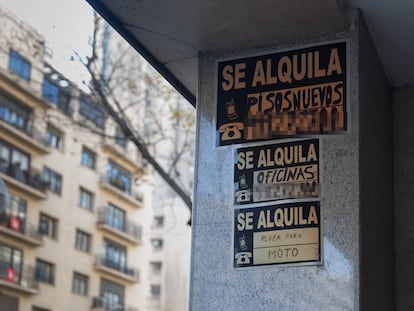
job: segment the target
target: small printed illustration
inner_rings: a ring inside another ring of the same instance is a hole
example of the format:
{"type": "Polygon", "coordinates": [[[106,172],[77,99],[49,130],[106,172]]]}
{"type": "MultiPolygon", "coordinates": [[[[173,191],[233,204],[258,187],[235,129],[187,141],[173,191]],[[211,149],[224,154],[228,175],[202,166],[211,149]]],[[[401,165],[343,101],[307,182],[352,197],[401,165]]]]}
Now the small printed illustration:
{"type": "Polygon", "coordinates": [[[228,119],[230,120],[234,120],[238,118],[238,115],[236,111],[236,105],[234,100],[233,98],[228,102],[226,104],[226,114],[228,119]]]}
{"type": "Polygon", "coordinates": [[[241,139],[242,135],[241,134],[241,130],[243,130],[244,126],[242,122],[229,122],[231,123],[227,123],[220,126],[219,131],[221,134],[221,140],[224,141],[232,140],[241,139]]]}
{"type": "Polygon", "coordinates": [[[248,186],[246,177],[244,173],[243,174],[239,176],[239,185],[240,189],[244,189],[244,190],[248,188],[250,186],[248,186]]]}
{"type": "Polygon", "coordinates": [[[243,235],[239,237],[239,246],[241,250],[246,251],[248,248],[246,241],[246,239],[244,235],[243,235]]]}
{"type": "Polygon", "coordinates": [[[251,262],[250,258],[252,257],[252,253],[250,252],[240,252],[235,254],[236,264],[239,265],[247,265],[251,263],[251,262]]]}
{"type": "Polygon", "coordinates": [[[248,188],[247,190],[240,190],[235,193],[236,201],[237,203],[248,202],[250,201],[251,197],[251,192],[248,188]]]}

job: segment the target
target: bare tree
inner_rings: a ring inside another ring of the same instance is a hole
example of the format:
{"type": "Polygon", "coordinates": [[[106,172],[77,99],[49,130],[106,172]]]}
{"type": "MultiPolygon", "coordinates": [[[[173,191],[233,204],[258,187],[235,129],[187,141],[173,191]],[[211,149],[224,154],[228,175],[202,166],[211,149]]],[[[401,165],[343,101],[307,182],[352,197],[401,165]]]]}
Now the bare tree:
{"type": "MultiPolygon", "coordinates": [[[[192,207],[191,193],[191,185],[181,182],[179,164],[189,158],[193,159],[194,125],[194,109],[188,105],[188,109],[184,110],[176,102],[178,96],[172,88],[126,43],[119,38],[110,42],[108,32],[108,25],[95,13],[91,56],[84,59],[78,55],[78,57],[90,74],[89,89],[94,101],[115,121],[125,138],[133,142],[145,160],[177,194],[191,211],[192,207]],[[168,144],[172,147],[165,153],[157,146],[164,146],[168,144]],[[152,103],[157,100],[163,103],[153,106],[152,103]],[[160,111],[161,105],[164,111],[160,111]]],[[[186,165],[192,166],[192,162],[186,165]]],[[[117,36],[114,32],[110,34],[117,36]]]]}

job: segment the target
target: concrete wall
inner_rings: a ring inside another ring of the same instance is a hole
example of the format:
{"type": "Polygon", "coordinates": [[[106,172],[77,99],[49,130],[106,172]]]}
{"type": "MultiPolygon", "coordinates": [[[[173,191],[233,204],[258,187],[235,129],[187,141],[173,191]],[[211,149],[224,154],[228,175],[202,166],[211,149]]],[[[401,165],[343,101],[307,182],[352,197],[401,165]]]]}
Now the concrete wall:
{"type": "MultiPolygon", "coordinates": [[[[387,106],[390,102],[390,91],[376,54],[360,16],[356,11],[349,31],[330,38],[325,37],[313,42],[349,38],[350,51],[349,64],[349,104],[348,109],[349,127],[347,132],[340,135],[320,137],[322,159],[321,163],[322,191],[321,199],[324,263],[320,266],[286,267],[269,266],[236,271],[232,266],[233,248],[233,155],[234,147],[215,147],[215,107],[216,61],[223,58],[234,59],[253,54],[263,54],[285,48],[293,48],[297,46],[277,46],[257,51],[231,52],[218,55],[204,55],[200,56],[197,146],[192,251],[190,298],[190,310],[348,310],[392,310],[393,296],[392,273],[393,269],[392,234],[392,169],[380,169],[391,162],[391,135],[384,133],[391,129],[391,115],[387,106]]],[[[312,42],[296,43],[307,44],[312,42]]]]}
{"type": "MultiPolygon", "coordinates": [[[[356,275],[358,268],[358,178],[358,117],[356,104],[350,106],[351,131],[344,135],[322,139],[323,167],[322,174],[324,179],[322,205],[323,215],[324,264],[320,266],[296,267],[264,267],[246,270],[234,270],[232,266],[233,248],[232,234],[233,226],[233,199],[232,195],[233,183],[233,147],[215,147],[215,100],[214,96],[216,59],[222,57],[237,57],[241,55],[229,54],[227,55],[205,55],[201,57],[198,111],[198,140],[196,158],[196,177],[195,206],[193,218],[193,232],[190,305],[190,310],[334,310],[351,310],[357,304],[358,286],[356,275]]],[[[355,54],[351,76],[356,77],[355,54]]],[[[356,102],[356,92],[353,92],[351,102],[356,102]]],[[[351,87],[356,88],[355,80],[351,87]]]]}
{"type": "Polygon", "coordinates": [[[414,86],[408,86],[393,90],[393,100],[394,152],[394,196],[395,218],[395,243],[396,267],[395,271],[396,287],[396,310],[414,310],[414,271],[412,265],[414,261],[414,246],[412,242],[414,237],[414,229],[413,224],[414,220],[413,205],[414,194],[413,190],[414,182],[414,141],[412,137],[414,129],[414,86]]]}

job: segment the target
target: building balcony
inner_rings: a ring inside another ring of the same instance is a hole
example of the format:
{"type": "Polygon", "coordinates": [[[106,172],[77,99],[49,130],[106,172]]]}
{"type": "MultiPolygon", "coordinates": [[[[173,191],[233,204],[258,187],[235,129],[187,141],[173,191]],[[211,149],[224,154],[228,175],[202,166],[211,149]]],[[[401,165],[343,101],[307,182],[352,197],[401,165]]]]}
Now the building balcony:
{"type": "Polygon", "coordinates": [[[23,267],[23,273],[19,273],[14,270],[7,262],[0,261],[0,290],[1,288],[29,295],[34,295],[39,293],[39,286],[38,282],[34,279],[34,271],[33,267],[27,266],[23,267]]]}
{"type": "Polygon", "coordinates": [[[35,105],[44,109],[49,109],[53,107],[48,101],[44,100],[41,95],[41,89],[33,88],[33,84],[29,84],[14,74],[8,71],[2,70],[0,73],[0,89],[4,90],[8,90],[8,93],[20,101],[25,102],[30,102],[35,105]]]}
{"type": "Polygon", "coordinates": [[[0,234],[3,234],[8,237],[19,241],[24,243],[29,246],[41,246],[43,243],[43,237],[40,233],[37,227],[33,224],[21,223],[21,221],[18,217],[12,216],[8,216],[0,213],[0,234]]]}
{"type": "Polygon", "coordinates": [[[47,197],[46,190],[47,192],[48,184],[41,178],[40,172],[30,171],[24,171],[18,166],[13,165],[2,162],[0,162],[0,176],[7,184],[15,187],[38,199],[46,199],[47,197]]]}
{"type": "Polygon", "coordinates": [[[143,195],[138,192],[132,192],[127,186],[124,182],[117,178],[110,177],[103,174],[100,179],[100,187],[105,190],[107,190],[131,205],[135,207],[141,207],[143,200],[143,195]]]}
{"type": "Polygon", "coordinates": [[[122,146],[116,143],[116,140],[110,138],[106,138],[106,139],[102,146],[102,149],[111,155],[113,158],[118,159],[125,162],[130,166],[138,170],[141,166],[137,156],[134,160],[130,155],[130,153],[126,152],[126,146],[122,146]]]}
{"type": "Polygon", "coordinates": [[[135,283],[139,282],[139,270],[136,268],[129,267],[125,265],[122,265],[107,258],[102,256],[97,255],[95,261],[94,268],[98,271],[100,271],[128,282],[131,283],[135,283]]]}
{"type": "Polygon", "coordinates": [[[138,308],[129,306],[125,306],[124,304],[117,304],[111,303],[106,299],[103,297],[93,297],[92,303],[91,310],[96,311],[138,311],[138,308]]]}
{"type": "Polygon", "coordinates": [[[123,222],[119,220],[114,218],[108,211],[107,206],[98,210],[98,214],[97,227],[105,231],[115,235],[125,241],[132,243],[136,245],[140,244],[142,241],[142,227],[135,223],[131,221],[123,221],[123,222]]]}
{"type": "Polygon", "coordinates": [[[45,139],[45,135],[44,135],[34,128],[24,129],[20,129],[8,123],[0,118],[0,131],[28,146],[31,150],[35,150],[42,153],[49,153],[51,150],[50,146],[47,143],[45,139]]]}

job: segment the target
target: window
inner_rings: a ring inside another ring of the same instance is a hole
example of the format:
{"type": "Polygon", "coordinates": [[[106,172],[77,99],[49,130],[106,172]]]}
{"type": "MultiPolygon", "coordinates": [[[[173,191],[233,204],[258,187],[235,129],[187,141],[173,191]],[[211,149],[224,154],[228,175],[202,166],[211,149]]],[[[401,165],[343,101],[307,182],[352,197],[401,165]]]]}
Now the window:
{"type": "Polygon", "coordinates": [[[22,271],[22,267],[23,255],[21,250],[17,249],[4,245],[0,244],[0,278],[9,282],[16,283],[20,283],[22,271]]]}
{"type": "Polygon", "coordinates": [[[159,298],[161,293],[161,285],[155,284],[151,284],[151,297],[155,298],[159,298]]]}
{"type": "Polygon", "coordinates": [[[0,171],[7,174],[24,183],[28,183],[29,179],[30,156],[27,154],[19,150],[15,147],[6,143],[5,143],[0,140],[0,171]]]}
{"type": "Polygon", "coordinates": [[[119,294],[113,292],[107,291],[105,291],[103,296],[105,308],[109,309],[110,310],[115,310],[119,309],[119,310],[123,309],[123,307],[121,303],[121,298],[119,294]]]}
{"type": "Polygon", "coordinates": [[[131,194],[131,179],[132,179],[130,171],[129,171],[117,163],[111,160],[108,160],[107,181],[113,186],[128,194],[131,194]]]}
{"type": "Polygon", "coordinates": [[[95,153],[87,148],[83,147],[81,157],[81,164],[92,169],[94,169],[96,164],[96,157],[95,153]]]}
{"type": "Polygon", "coordinates": [[[35,276],[36,280],[53,285],[54,284],[55,272],[55,265],[39,259],[36,259],[36,263],[35,276]]]}
{"type": "Polygon", "coordinates": [[[164,225],[164,216],[155,216],[153,220],[153,227],[156,228],[162,228],[164,225]]]}
{"type": "Polygon", "coordinates": [[[0,212],[0,225],[8,228],[14,231],[22,233],[26,232],[26,213],[27,201],[13,194],[9,194],[9,204],[5,208],[5,209],[0,212]]]}
{"type": "Polygon", "coordinates": [[[125,231],[126,223],[126,212],[112,204],[108,204],[105,215],[105,223],[112,227],[121,231],[125,231]]]}
{"type": "Polygon", "coordinates": [[[79,196],[78,205],[83,208],[91,211],[93,210],[94,202],[94,194],[88,191],[81,187],[79,189],[79,196]]]}
{"type": "Polygon", "coordinates": [[[60,174],[47,167],[44,167],[43,172],[43,177],[44,181],[48,183],[48,189],[51,191],[56,193],[60,195],[61,193],[62,182],[62,178],[60,174]]]}
{"type": "Polygon", "coordinates": [[[62,135],[59,130],[49,125],[48,125],[46,133],[46,143],[50,146],[57,149],[61,149],[62,147],[62,135]]]}
{"type": "Polygon", "coordinates": [[[31,113],[31,109],[11,98],[4,94],[0,94],[0,119],[17,128],[24,131],[28,130],[29,117],[31,113]]]}
{"type": "Polygon", "coordinates": [[[101,278],[100,283],[100,297],[98,301],[96,301],[100,307],[106,310],[124,310],[124,306],[125,288],[123,285],[101,278]]]}
{"type": "Polygon", "coordinates": [[[163,246],[163,240],[159,238],[153,238],[152,240],[151,238],[151,243],[153,246],[154,250],[161,250],[163,246]]]}
{"type": "Polygon", "coordinates": [[[160,262],[151,262],[150,265],[151,271],[153,275],[160,275],[162,270],[162,263],[160,262]]]}
{"type": "Polygon", "coordinates": [[[88,294],[88,289],[89,277],[81,274],[79,273],[74,272],[73,276],[72,291],[73,293],[85,296],[88,294]]]}
{"type": "Polygon", "coordinates": [[[57,220],[51,217],[44,214],[40,214],[39,223],[39,232],[44,235],[49,237],[50,238],[56,239],[57,237],[57,220]]]}
{"type": "Polygon", "coordinates": [[[115,143],[120,146],[125,148],[126,146],[126,139],[124,134],[122,130],[117,126],[116,125],[115,139],[115,143]]]}
{"type": "Polygon", "coordinates": [[[104,128],[105,124],[105,115],[101,108],[96,104],[92,101],[92,99],[82,94],[80,99],[79,106],[79,113],[87,119],[94,123],[97,127],[102,128],[104,128]]]}
{"type": "Polygon", "coordinates": [[[53,81],[53,78],[59,78],[57,73],[53,73],[50,78],[48,77],[44,79],[42,87],[42,94],[44,98],[48,100],[55,105],[65,113],[69,113],[70,92],[70,88],[66,80],[60,80],[60,83],[66,84],[66,87],[61,86],[58,81],[53,81]]]}
{"type": "Polygon", "coordinates": [[[81,251],[89,253],[91,248],[91,235],[78,229],[76,230],[75,247],[75,248],[81,251]]]}
{"type": "Polygon", "coordinates": [[[110,240],[106,239],[104,239],[103,248],[103,255],[104,265],[108,266],[109,267],[120,271],[124,271],[126,267],[126,247],[125,247],[110,240]]]}
{"type": "Polygon", "coordinates": [[[29,61],[13,50],[9,50],[9,62],[8,67],[10,71],[16,74],[22,78],[28,81],[30,80],[30,75],[31,65],[29,61]]]}
{"type": "Polygon", "coordinates": [[[43,97],[47,99],[51,102],[55,104],[59,103],[58,102],[59,94],[59,89],[57,85],[49,80],[50,79],[44,79],[42,87],[42,91],[43,97]]]}

